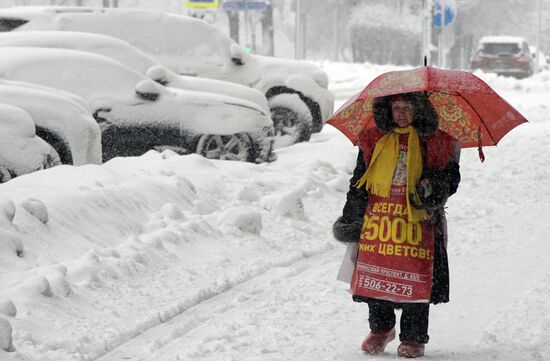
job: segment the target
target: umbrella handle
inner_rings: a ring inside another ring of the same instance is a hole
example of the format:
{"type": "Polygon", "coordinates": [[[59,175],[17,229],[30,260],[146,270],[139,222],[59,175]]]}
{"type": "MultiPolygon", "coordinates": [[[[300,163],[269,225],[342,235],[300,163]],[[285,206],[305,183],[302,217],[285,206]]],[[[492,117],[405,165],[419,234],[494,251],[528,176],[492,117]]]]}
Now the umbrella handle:
{"type": "Polygon", "coordinates": [[[483,163],[485,159],[485,157],[481,146],[478,146],[478,152],[480,160],[483,163]]]}

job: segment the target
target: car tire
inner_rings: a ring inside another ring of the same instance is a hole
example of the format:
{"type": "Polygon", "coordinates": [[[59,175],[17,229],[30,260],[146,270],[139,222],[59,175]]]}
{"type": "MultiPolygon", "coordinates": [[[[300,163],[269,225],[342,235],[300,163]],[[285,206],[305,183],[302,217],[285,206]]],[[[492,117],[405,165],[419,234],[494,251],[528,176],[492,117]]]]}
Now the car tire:
{"type": "Polygon", "coordinates": [[[269,104],[274,127],[275,147],[279,147],[309,140],[312,133],[312,118],[311,113],[308,107],[300,98],[297,94],[284,93],[273,96],[269,100],[269,104]]]}
{"type": "Polygon", "coordinates": [[[226,135],[205,134],[200,136],[195,152],[209,159],[214,159],[240,161],[253,162],[254,160],[254,148],[250,137],[245,133],[236,133],[238,134],[226,135]]]}

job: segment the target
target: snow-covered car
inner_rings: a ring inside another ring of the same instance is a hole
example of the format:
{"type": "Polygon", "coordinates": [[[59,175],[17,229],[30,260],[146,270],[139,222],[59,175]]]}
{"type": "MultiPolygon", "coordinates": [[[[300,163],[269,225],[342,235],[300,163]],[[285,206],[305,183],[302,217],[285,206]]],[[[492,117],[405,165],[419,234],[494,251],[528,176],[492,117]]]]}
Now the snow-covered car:
{"type": "Polygon", "coordinates": [[[272,147],[272,121],[267,112],[251,102],[221,95],[165,87],[110,58],[90,53],[63,49],[16,47],[0,47],[0,77],[10,80],[29,82],[73,92],[87,100],[101,129],[103,160],[108,160],[116,156],[137,156],[151,149],[161,150],[170,149],[181,154],[196,152],[210,158],[259,162],[273,160],[272,147]]]}
{"type": "Polygon", "coordinates": [[[1,139],[0,146],[0,183],[5,182],[15,177],[60,164],[60,160],[56,157],[56,153],[48,143],[36,135],[34,122],[30,115],[22,109],[11,105],[0,103],[0,135],[1,139]]]}
{"type": "Polygon", "coordinates": [[[97,123],[93,117],[87,103],[85,107],[72,100],[76,95],[70,98],[62,91],[29,83],[10,81],[0,79],[0,101],[20,108],[27,112],[34,121],[37,135],[51,145],[63,164],[79,165],[92,163],[101,164],[101,132],[97,123]]]}
{"type": "Polygon", "coordinates": [[[8,31],[57,30],[99,33],[116,37],[124,40],[142,50],[162,64],[179,74],[224,80],[239,83],[259,90],[268,97],[276,132],[298,141],[309,139],[311,132],[319,132],[333,110],[334,97],[328,89],[328,76],[321,68],[309,62],[265,57],[246,53],[241,47],[215,27],[201,20],[181,15],[144,10],[131,9],[64,7],[14,7],[0,10],[0,23],[5,24],[0,29],[8,31]]]}
{"type": "Polygon", "coordinates": [[[136,71],[143,74],[164,85],[169,87],[220,94],[248,100],[269,111],[268,103],[265,95],[257,90],[235,83],[212,79],[179,75],[165,67],[142,51],[125,41],[111,36],[93,33],[62,31],[29,31],[27,32],[16,32],[0,33],[0,46],[25,47],[36,47],[69,49],[89,52],[109,57],[118,61],[136,71]]]}
{"type": "Polygon", "coordinates": [[[471,69],[474,71],[479,69],[485,72],[489,72],[521,78],[529,77],[534,74],[535,65],[534,61],[530,53],[528,43],[524,38],[515,36],[485,36],[480,39],[478,47],[471,61],[471,69]]]}

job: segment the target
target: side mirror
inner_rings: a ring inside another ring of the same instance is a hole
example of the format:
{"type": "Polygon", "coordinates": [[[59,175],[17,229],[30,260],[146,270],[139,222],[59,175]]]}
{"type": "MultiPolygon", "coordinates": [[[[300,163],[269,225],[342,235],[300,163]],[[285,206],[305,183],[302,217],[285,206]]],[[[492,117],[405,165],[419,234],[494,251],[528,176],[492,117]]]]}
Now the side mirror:
{"type": "Polygon", "coordinates": [[[162,85],[167,85],[170,81],[166,68],[160,65],[155,65],[151,67],[146,71],[145,76],[162,85]]]}
{"type": "Polygon", "coordinates": [[[151,101],[156,101],[160,97],[160,93],[157,87],[156,83],[151,80],[141,80],[136,86],[135,92],[137,96],[141,99],[151,101]]]}
{"type": "Polygon", "coordinates": [[[103,117],[101,113],[107,113],[111,112],[112,109],[110,108],[99,108],[94,111],[93,114],[94,120],[95,118],[98,124],[99,124],[103,123],[107,121],[107,119],[103,117]]]}
{"type": "Polygon", "coordinates": [[[245,64],[244,61],[244,53],[242,49],[236,44],[231,44],[230,50],[230,54],[232,62],[236,65],[241,66],[245,64]]]}

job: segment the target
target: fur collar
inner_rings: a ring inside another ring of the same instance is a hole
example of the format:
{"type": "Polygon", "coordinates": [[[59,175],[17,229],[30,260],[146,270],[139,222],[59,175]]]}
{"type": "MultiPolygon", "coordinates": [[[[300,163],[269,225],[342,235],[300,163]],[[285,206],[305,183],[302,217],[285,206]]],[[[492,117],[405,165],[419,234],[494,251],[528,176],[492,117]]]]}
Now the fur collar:
{"type": "MultiPolygon", "coordinates": [[[[416,110],[412,125],[418,132],[421,137],[425,137],[434,134],[438,127],[438,119],[437,114],[427,96],[420,92],[417,92],[401,94],[414,105],[416,110]]],[[[391,117],[391,105],[390,100],[393,96],[386,96],[384,97],[375,98],[373,105],[373,114],[375,123],[378,129],[383,133],[390,133],[396,126],[391,117]]]]}

